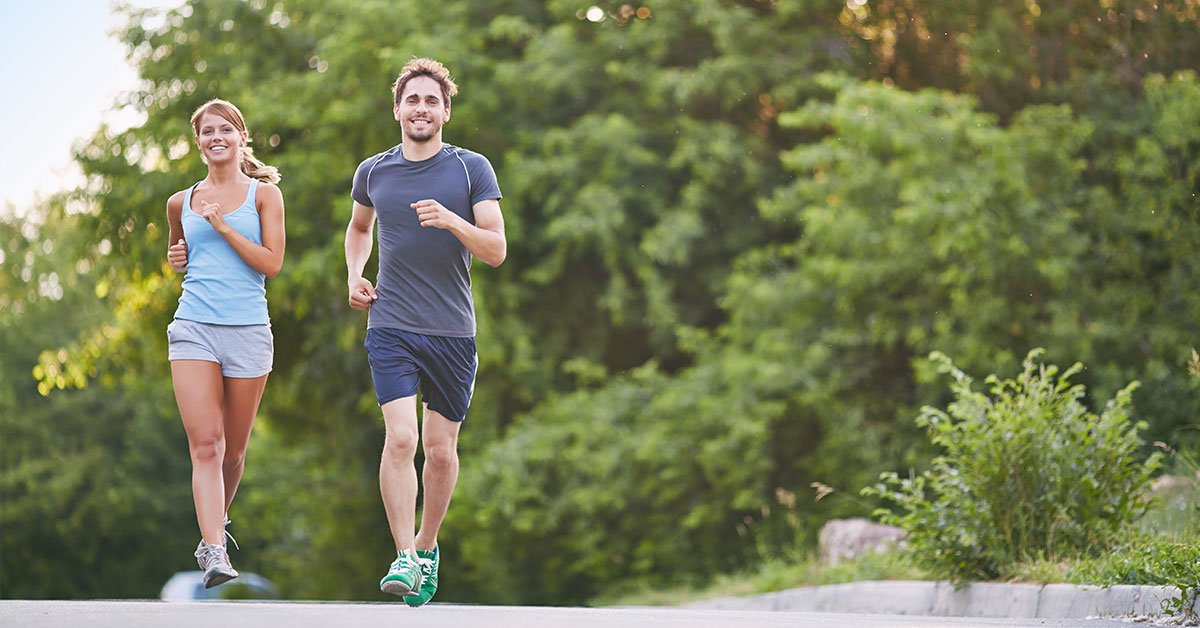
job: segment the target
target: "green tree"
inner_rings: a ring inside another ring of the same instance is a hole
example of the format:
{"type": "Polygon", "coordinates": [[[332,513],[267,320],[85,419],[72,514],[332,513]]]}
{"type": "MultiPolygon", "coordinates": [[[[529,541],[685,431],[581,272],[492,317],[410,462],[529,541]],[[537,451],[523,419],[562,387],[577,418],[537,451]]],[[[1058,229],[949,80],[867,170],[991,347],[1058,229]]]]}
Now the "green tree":
{"type": "MultiPolygon", "coordinates": [[[[375,595],[367,574],[392,552],[374,482],[383,435],[362,350],[364,319],[346,306],[342,249],[354,165],[399,141],[388,85],[412,55],[446,61],[462,85],[446,140],[487,154],[499,171],[510,257],[500,269],[475,273],[482,364],[470,421],[461,441],[464,476],[447,524],[445,570],[441,600],[518,600],[481,575],[510,566],[532,579],[522,601],[578,601],[612,582],[697,577],[802,543],[824,516],[853,512],[852,505],[802,501],[798,530],[779,515],[776,489],[795,492],[815,480],[841,487],[861,486],[881,470],[918,464],[927,453],[908,419],[919,405],[946,400],[924,355],[942,349],[974,372],[1004,371],[1032,346],[1090,365],[1078,378],[1102,396],[1137,378],[1145,384],[1133,401],[1151,436],[1177,442],[1196,415],[1197,381],[1179,376],[1194,335],[1196,226],[1196,78],[1174,71],[1195,69],[1194,9],[1185,4],[1110,3],[886,3],[721,1],[635,6],[603,1],[601,22],[564,0],[483,2],[195,0],[161,15],[133,11],[122,36],[144,82],[126,101],[145,118],[129,130],[100,129],[77,152],[88,184],[40,210],[41,233],[5,224],[4,303],[4,469],[52,469],[55,408],[102,406],[109,417],[153,417],[161,444],[138,449],[166,473],[81,488],[158,495],[172,515],[151,524],[115,507],[33,535],[27,516],[45,475],[4,475],[3,554],[23,541],[39,575],[30,590],[56,592],[57,548],[88,538],[82,556],[137,561],[99,551],[115,526],[169,549],[191,528],[184,445],[172,402],[161,332],[173,313],[180,278],[164,265],[164,199],[205,175],[186,121],[196,105],[219,95],[247,114],[257,154],[282,171],[290,248],[282,272],[268,287],[277,354],[234,518],[239,536],[253,545],[243,565],[270,574],[288,596],[358,598],[375,595]],[[330,566],[332,577],[313,583],[296,557],[300,550],[330,566]],[[39,295],[56,268],[62,300],[39,295]],[[36,249],[52,233],[54,253],[36,249]],[[8,350],[20,338],[33,349],[8,350]]],[[[106,579],[104,595],[150,595],[151,573],[135,585],[106,579]]],[[[100,438],[95,452],[124,451],[100,438]]]]}
{"type": "MultiPolygon", "coordinates": [[[[111,244],[89,240],[78,227],[81,217],[71,212],[80,199],[62,193],[49,200],[51,210],[41,220],[0,219],[0,362],[0,536],[0,589],[7,598],[156,596],[167,576],[191,562],[183,550],[164,561],[158,552],[137,549],[170,546],[193,519],[191,513],[185,440],[171,418],[171,389],[124,380],[120,374],[101,369],[83,374],[57,370],[58,358],[38,357],[45,347],[66,346],[78,333],[118,334],[114,326],[93,327],[94,322],[107,316],[95,295],[106,290],[107,279],[79,250],[106,251],[111,244]],[[39,390],[39,377],[45,386],[65,385],[74,377],[95,377],[99,382],[83,391],[45,396],[39,390]],[[88,565],[89,578],[63,578],[70,565],[88,565]]],[[[128,343],[142,342],[165,350],[165,338],[158,334],[128,343]]],[[[139,364],[137,368],[153,371],[153,364],[139,364]]]]}
{"type": "MultiPolygon", "coordinates": [[[[1090,185],[1090,170],[1108,157],[1082,158],[1095,147],[1092,124],[1065,106],[1029,106],[1005,128],[967,97],[933,91],[911,92],[834,77],[821,78],[828,95],[780,118],[785,127],[824,130],[824,138],[782,154],[797,179],[760,203],[762,218],[793,240],[759,245],[739,257],[720,298],[729,319],[713,333],[683,333],[696,362],[674,374],[650,365],[631,375],[542,404],[500,443],[486,450],[484,464],[464,468],[464,495],[485,506],[453,511],[450,521],[464,542],[483,598],[498,596],[481,548],[518,540],[506,564],[530,575],[530,600],[583,599],[604,582],[685,577],[742,563],[761,547],[760,538],[804,540],[824,518],[848,507],[802,502],[802,530],[789,530],[786,518],[765,516],[779,489],[794,491],[815,481],[846,487],[862,486],[881,470],[919,465],[926,454],[906,420],[924,400],[942,400],[927,353],[943,346],[974,367],[1014,366],[1028,343],[1047,342],[1056,354],[1083,355],[1098,362],[1081,375],[1105,395],[1116,393],[1113,377],[1135,373],[1117,350],[1155,348],[1165,362],[1184,358],[1178,340],[1194,333],[1194,320],[1155,312],[1127,320],[1128,311],[1091,308],[1092,298],[1151,303],[1175,284],[1174,264],[1187,269],[1193,261],[1181,257],[1102,292],[1079,285],[1125,275],[1129,268],[1096,264],[1092,255],[1108,254],[1112,233],[1094,228],[1121,211],[1097,200],[1130,193],[1128,187],[1090,185]],[[1128,343],[1102,352],[1094,350],[1095,328],[1078,324],[1084,314],[1120,331],[1128,343]],[[1153,323],[1163,344],[1147,346],[1145,325],[1153,323]],[[757,533],[740,538],[736,531],[749,520],[757,533]]],[[[1148,382],[1144,399],[1192,386],[1176,373],[1148,382]]],[[[1170,415],[1152,415],[1159,435],[1193,417],[1187,405],[1170,415]]],[[[1161,88],[1187,102],[1196,82],[1186,75],[1161,88]]],[[[1191,230],[1175,223],[1146,237],[1168,241],[1191,230]]]]}
{"type": "Polygon", "coordinates": [[[1144,0],[1069,0],[1055,3],[1019,0],[918,3],[902,0],[845,3],[838,18],[861,68],[865,65],[870,78],[894,80],[895,84],[909,89],[935,87],[976,96],[984,109],[1008,118],[1030,104],[1067,103],[1086,109],[1129,106],[1129,95],[1139,93],[1146,78],[1156,74],[1168,75],[1183,69],[1196,70],[1200,41],[1194,36],[1200,11],[1193,3],[1144,0]]]}

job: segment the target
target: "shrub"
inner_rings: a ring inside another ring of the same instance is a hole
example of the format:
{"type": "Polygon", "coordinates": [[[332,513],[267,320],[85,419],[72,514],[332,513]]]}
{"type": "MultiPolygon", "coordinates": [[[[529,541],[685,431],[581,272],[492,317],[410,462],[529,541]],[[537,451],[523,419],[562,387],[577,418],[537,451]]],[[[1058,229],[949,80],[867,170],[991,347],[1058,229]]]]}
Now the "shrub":
{"type": "Polygon", "coordinates": [[[925,406],[916,421],[943,452],[922,475],[902,479],[894,473],[884,473],[877,484],[862,491],[895,506],[875,511],[882,521],[903,527],[915,562],[936,576],[957,580],[998,577],[1004,566],[1039,556],[1084,556],[1111,545],[1121,528],[1146,512],[1145,488],[1161,460],[1157,453],[1144,460],[1137,455],[1143,423],[1132,423],[1127,412],[1136,381],[1119,391],[1099,415],[1088,411],[1083,403],[1084,387],[1067,381],[1083,367],[1078,363],[1060,375],[1057,366],[1033,363],[1043,350],[1037,349],[1027,355],[1020,378],[1003,380],[989,375],[990,395],[972,390],[971,380],[940,352],[931,355],[941,371],[952,374],[954,400],[945,411],[925,406]]]}

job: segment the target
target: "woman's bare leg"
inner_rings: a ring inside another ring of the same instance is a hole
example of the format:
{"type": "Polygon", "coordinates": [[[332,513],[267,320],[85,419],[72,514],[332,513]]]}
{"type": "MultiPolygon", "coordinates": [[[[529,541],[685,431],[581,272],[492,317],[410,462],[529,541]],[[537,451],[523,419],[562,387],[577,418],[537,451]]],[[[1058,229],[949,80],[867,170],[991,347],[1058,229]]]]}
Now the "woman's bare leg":
{"type": "Polygon", "coordinates": [[[247,446],[268,376],[264,376],[257,378],[224,378],[224,420],[225,448],[222,464],[224,495],[224,509],[221,514],[226,515],[237,491],[243,473],[247,446]]]}
{"type": "Polygon", "coordinates": [[[182,421],[187,435],[192,466],[192,486],[198,524],[205,543],[222,544],[224,539],[223,524],[226,500],[222,469],[222,462],[226,450],[224,424],[224,384],[219,364],[213,362],[194,360],[172,360],[171,366],[173,386],[182,421]]]}

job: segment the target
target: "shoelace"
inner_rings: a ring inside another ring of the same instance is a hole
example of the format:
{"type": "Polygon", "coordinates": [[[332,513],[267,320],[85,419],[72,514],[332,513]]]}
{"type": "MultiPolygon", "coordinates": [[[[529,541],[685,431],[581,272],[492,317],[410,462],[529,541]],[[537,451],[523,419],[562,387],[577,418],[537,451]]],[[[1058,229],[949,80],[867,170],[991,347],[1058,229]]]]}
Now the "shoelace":
{"type": "Polygon", "coordinates": [[[425,566],[420,558],[403,554],[398,556],[396,560],[391,565],[389,573],[398,573],[410,565],[415,565],[423,575],[425,572],[425,566]]]}
{"type": "Polygon", "coordinates": [[[223,524],[223,529],[224,533],[235,546],[240,552],[240,547],[232,535],[227,529],[227,527],[231,522],[230,518],[225,518],[223,524]]]}
{"type": "Polygon", "coordinates": [[[206,570],[213,567],[214,562],[220,564],[227,561],[224,555],[225,551],[222,546],[213,544],[204,544],[194,553],[195,557],[203,562],[206,570]]]}

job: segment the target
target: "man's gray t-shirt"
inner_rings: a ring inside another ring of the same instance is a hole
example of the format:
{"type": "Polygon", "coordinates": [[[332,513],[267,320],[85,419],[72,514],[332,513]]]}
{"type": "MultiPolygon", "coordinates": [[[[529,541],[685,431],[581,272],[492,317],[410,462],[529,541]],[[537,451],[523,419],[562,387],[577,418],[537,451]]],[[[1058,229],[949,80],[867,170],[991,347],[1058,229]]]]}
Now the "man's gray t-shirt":
{"type": "Polygon", "coordinates": [[[470,274],[471,254],[458,238],[446,229],[422,227],[411,203],[431,198],[475,225],[473,206],[481,201],[502,198],[493,168],[482,155],[444,143],[435,157],[417,162],[406,160],[399,146],[364,160],[355,171],[351,196],[357,203],[374,208],[378,217],[379,270],[375,285],[377,298],[369,310],[368,328],[393,328],[421,334],[455,337],[473,337],[476,331],[470,274]]]}

